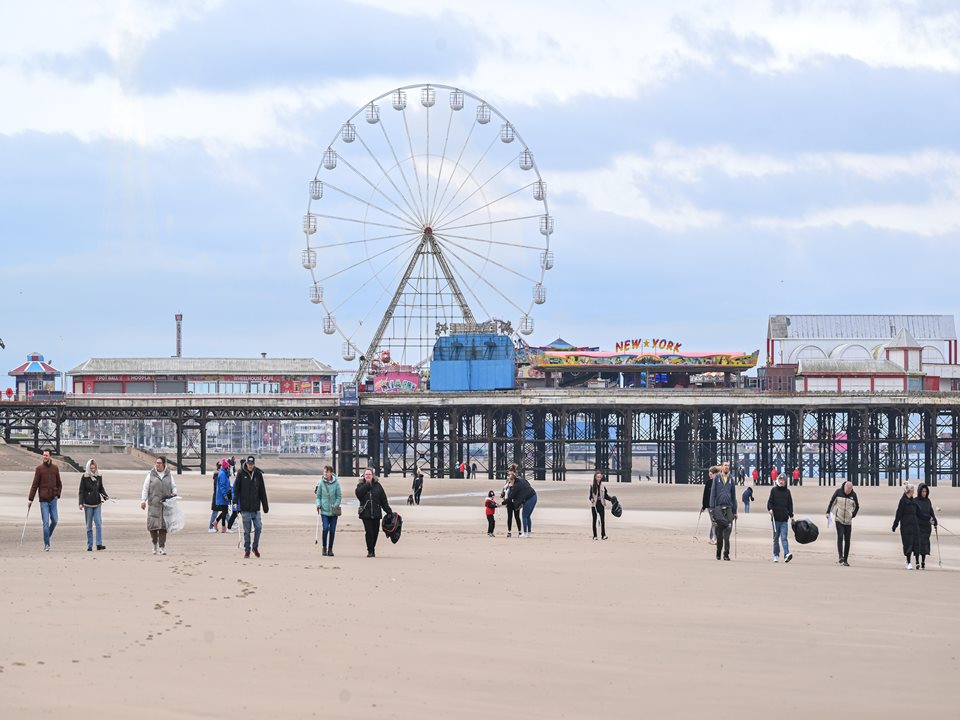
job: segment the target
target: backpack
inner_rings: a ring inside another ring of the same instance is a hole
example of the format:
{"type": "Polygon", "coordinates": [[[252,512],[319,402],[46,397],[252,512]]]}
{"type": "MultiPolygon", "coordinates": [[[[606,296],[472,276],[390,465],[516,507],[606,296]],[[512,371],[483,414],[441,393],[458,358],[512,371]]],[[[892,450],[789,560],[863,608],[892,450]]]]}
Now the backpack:
{"type": "Polygon", "coordinates": [[[792,525],[796,542],[800,544],[806,544],[814,542],[818,538],[819,532],[818,528],[812,521],[805,520],[793,521],[792,525]]]}
{"type": "Polygon", "coordinates": [[[611,514],[617,518],[621,517],[623,510],[622,506],[616,496],[610,496],[611,506],[611,514]]]}

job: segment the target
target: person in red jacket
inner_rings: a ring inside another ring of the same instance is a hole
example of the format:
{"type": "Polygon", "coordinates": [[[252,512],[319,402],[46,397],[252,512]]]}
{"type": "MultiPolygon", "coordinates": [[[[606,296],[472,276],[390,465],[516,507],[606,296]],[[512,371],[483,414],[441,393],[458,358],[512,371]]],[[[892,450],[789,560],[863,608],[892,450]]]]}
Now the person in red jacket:
{"type": "Polygon", "coordinates": [[[792,484],[796,486],[796,485],[800,485],[800,471],[798,467],[795,467],[792,473],[792,484]]]}
{"type": "Polygon", "coordinates": [[[776,466],[774,466],[771,471],[770,476],[771,480],[771,484],[775,486],[780,473],[779,472],[776,466]]]}
{"type": "Polygon", "coordinates": [[[759,473],[758,468],[754,467],[751,474],[752,482],[753,480],[754,485],[758,484],[759,477],[759,473]]]}
{"type": "Polygon", "coordinates": [[[62,486],[58,466],[52,462],[51,450],[44,450],[42,463],[35,469],[35,473],[28,499],[28,512],[38,492],[41,511],[43,531],[44,551],[49,551],[52,535],[58,523],[57,503],[62,493],[62,486]]]}
{"type": "Polygon", "coordinates": [[[493,490],[489,491],[484,504],[485,506],[485,513],[487,521],[487,533],[488,537],[494,537],[495,519],[495,514],[497,507],[497,502],[494,498],[495,494],[493,490]]]}

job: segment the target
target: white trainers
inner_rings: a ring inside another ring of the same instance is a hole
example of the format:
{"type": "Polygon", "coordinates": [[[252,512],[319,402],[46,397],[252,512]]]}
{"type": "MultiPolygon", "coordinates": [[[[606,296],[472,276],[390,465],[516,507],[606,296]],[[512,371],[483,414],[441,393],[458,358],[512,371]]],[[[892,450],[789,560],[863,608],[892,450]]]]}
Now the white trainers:
{"type": "Polygon", "coordinates": [[[788,563],[792,560],[793,556],[792,553],[787,553],[784,559],[784,563],[788,563]]]}
{"type": "Polygon", "coordinates": [[[208,533],[216,533],[219,531],[215,528],[213,527],[209,527],[211,528],[208,528],[208,533]]]}
{"type": "Polygon", "coordinates": [[[158,553],[158,545],[154,543],[152,553],[153,555],[157,555],[158,553]]]}
{"type": "Polygon", "coordinates": [[[779,561],[779,557],[778,556],[774,556],[773,558],[773,562],[776,563],[780,562],[779,561]]]}
{"type": "Polygon", "coordinates": [[[912,563],[908,562],[905,562],[905,569],[911,570],[913,567],[912,563]]]}
{"type": "Polygon", "coordinates": [[[520,538],[524,538],[527,537],[526,533],[521,532],[519,535],[520,538]]]}
{"type": "Polygon", "coordinates": [[[159,554],[162,555],[166,555],[165,549],[164,547],[160,547],[159,550],[159,554]]]}

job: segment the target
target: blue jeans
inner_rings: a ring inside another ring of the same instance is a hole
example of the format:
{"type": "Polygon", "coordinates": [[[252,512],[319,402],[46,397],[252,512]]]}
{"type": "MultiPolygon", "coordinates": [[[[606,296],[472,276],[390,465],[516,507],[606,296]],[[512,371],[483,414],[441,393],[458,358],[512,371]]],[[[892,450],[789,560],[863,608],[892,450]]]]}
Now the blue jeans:
{"type": "Polygon", "coordinates": [[[745,514],[750,512],[750,501],[748,500],[743,502],[745,514]]]}
{"type": "Polygon", "coordinates": [[[522,507],[522,531],[525,533],[529,533],[532,529],[531,516],[537,502],[537,494],[535,493],[525,501],[522,507]]]}
{"type": "Polygon", "coordinates": [[[99,505],[95,507],[84,507],[87,541],[88,548],[93,545],[93,523],[96,527],[96,544],[98,547],[102,545],[102,506],[99,505]]]}
{"type": "Polygon", "coordinates": [[[40,507],[42,519],[44,545],[49,546],[54,531],[58,523],[57,498],[55,497],[48,501],[40,501],[40,507]]]}
{"type": "Polygon", "coordinates": [[[784,556],[789,555],[788,532],[788,521],[779,522],[774,520],[772,521],[773,531],[773,549],[774,557],[779,557],[780,549],[778,545],[778,540],[782,547],[784,556]]]}
{"type": "Polygon", "coordinates": [[[210,521],[209,519],[208,529],[213,529],[215,519],[217,518],[218,512],[219,511],[213,510],[214,511],[211,511],[210,521]]]}
{"type": "Polygon", "coordinates": [[[328,551],[332,551],[338,518],[337,516],[333,516],[321,515],[322,523],[322,538],[323,548],[328,551]]]}
{"type": "Polygon", "coordinates": [[[241,511],[244,534],[244,546],[245,552],[249,552],[251,549],[250,534],[251,524],[253,525],[254,533],[252,548],[257,549],[259,545],[259,541],[262,527],[261,512],[241,511]]]}

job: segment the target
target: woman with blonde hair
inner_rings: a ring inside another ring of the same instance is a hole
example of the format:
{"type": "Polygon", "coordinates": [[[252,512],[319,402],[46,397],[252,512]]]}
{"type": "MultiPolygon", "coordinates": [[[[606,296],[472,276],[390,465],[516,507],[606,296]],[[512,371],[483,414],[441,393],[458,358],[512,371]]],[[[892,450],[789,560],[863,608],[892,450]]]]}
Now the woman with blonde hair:
{"type": "Polygon", "coordinates": [[[79,507],[84,512],[87,538],[87,551],[92,551],[93,545],[93,525],[96,525],[96,545],[97,551],[106,549],[102,538],[102,503],[109,498],[104,488],[95,460],[89,459],[85,465],[84,472],[80,479],[79,492],[79,507]]]}

